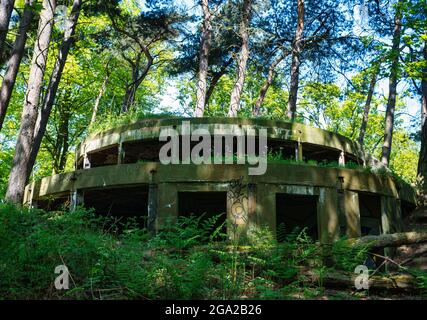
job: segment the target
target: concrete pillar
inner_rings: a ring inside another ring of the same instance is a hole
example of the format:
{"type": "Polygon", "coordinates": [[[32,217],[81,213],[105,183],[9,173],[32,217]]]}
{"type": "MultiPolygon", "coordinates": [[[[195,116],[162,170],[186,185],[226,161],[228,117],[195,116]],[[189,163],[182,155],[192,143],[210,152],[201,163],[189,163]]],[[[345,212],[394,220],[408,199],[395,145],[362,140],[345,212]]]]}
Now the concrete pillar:
{"type": "Polygon", "coordinates": [[[256,196],[256,209],[257,221],[258,221],[257,225],[261,227],[268,226],[274,233],[276,230],[276,191],[274,188],[272,191],[272,186],[267,184],[258,184],[256,190],[257,195],[256,196]]]}
{"type": "Polygon", "coordinates": [[[148,198],[148,212],[147,223],[147,227],[150,232],[154,232],[156,228],[156,224],[155,226],[157,215],[157,208],[158,200],[157,193],[158,195],[157,188],[158,190],[157,184],[153,183],[149,183],[148,198]]]}
{"type": "Polygon", "coordinates": [[[345,166],[345,155],[343,151],[341,151],[339,156],[338,163],[341,166],[345,166]]]}
{"type": "Polygon", "coordinates": [[[338,188],[337,193],[338,208],[339,224],[340,228],[339,229],[339,233],[340,237],[346,235],[347,225],[347,220],[345,214],[344,191],[338,188]]]}
{"type": "Polygon", "coordinates": [[[238,239],[241,235],[246,233],[248,229],[249,225],[248,208],[248,190],[247,185],[244,185],[241,179],[231,181],[227,195],[227,217],[229,221],[229,227],[227,231],[230,239],[238,239]]]}
{"type": "Polygon", "coordinates": [[[337,190],[333,188],[319,188],[320,193],[319,196],[317,209],[318,221],[319,239],[322,244],[329,244],[338,239],[339,237],[339,216],[338,211],[337,190]]]}
{"type": "Polygon", "coordinates": [[[299,138],[297,143],[295,147],[295,159],[298,161],[303,161],[303,157],[302,144],[300,141],[300,138],[299,138]]]}
{"type": "Polygon", "coordinates": [[[86,154],[88,153],[85,153],[83,159],[83,169],[89,169],[91,166],[88,155],[86,154]]]}
{"type": "Polygon", "coordinates": [[[118,145],[118,164],[122,164],[124,159],[123,145],[124,144],[120,141],[118,145]]]}
{"type": "Polygon", "coordinates": [[[32,183],[28,185],[29,186],[25,188],[24,195],[23,203],[28,205],[30,208],[34,208],[34,202],[36,201],[33,201],[35,186],[35,182],[32,182],[32,183]]]}
{"type": "Polygon", "coordinates": [[[396,199],[396,232],[403,232],[404,230],[403,220],[402,215],[402,210],[401,201],[400,199],[396,199]]]}
{"type": "Polygon", "coordinates": [[[78,170],[78,160],[77,151],[77,147],[76,150],[74,152],[74,169],[75,171],[78,170]]]}
{"type": "Polygon", "coordinates": [[[77,190],[71,190],[70,193],[70,211],[73,212],[75,211],[78,206],[83,204],[84,202],[84,196],[82,192],[77,190]]]}
{"type": "Polygon", "coordinates": [[[381,221],[382,233],[384,234],[393,233],[393,223],[395,215],[396,203],[395,199],[391,197],[386,196],[382,196],[381,199],[381,221]]]}
{"type": "MultiPolygon", "coordinates": [[[[381,218],[382,234],[394,233],[396,231],[394,227],[396,220],[396,199],[392,197],[382,196],[381,199],[381,218]]],[[[396,248],[384,248],[384,255],[389,257],[393,257],[396,251],[396,248]]],[[[387,265],[386,268],[387,271],[387,265]]]]}
{"type": "Polygon", "coordinates": [[[248,216],[249,228],[251,228],[257,225],[258,225],[257,212],[256,210],[257,206],[256,195],[257,191],[256,184],[250,183],[247,188],[248,188],[248,216]]]}
{"type": "Polygon", "coordinates": [[[344,190],[344,213],[346,224],[346,233],[347,237],[351,238],[360,237],[361,235],[360,214],[358,193],[353,191],[348,190],[344,190]]]}
{"type": "Polygon", "coordinates": [[[327,266],[332,266],[334,262],[332,252],[332,243],[339,238],[340,233],[338,199],[338,193],[336,188],[319,188],[319,196],[317,209],[319,238],[322,249],[322,257],[323,263],[327,266]]]}
{"type": "Polygon", "coordinates": [[[162,228],[167,220],[172,219],[176,219],[178,216],[178,195],[176,187],[174,184],[164,183],[157,183],[157,216],[155,222],[155,229],[158,230],[162,228]]]}

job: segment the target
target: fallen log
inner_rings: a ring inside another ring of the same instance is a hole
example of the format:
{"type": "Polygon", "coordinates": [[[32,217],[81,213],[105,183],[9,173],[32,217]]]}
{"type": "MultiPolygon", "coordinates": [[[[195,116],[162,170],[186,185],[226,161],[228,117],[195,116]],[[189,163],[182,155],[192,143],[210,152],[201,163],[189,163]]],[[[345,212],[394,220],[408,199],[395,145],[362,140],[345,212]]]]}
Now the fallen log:
{"type": "Polygon", "coordinates": [[[371,249],[378,249],[388,247],[398,247],[404,245],[409,245],[423,243],[427,243],[427,232],[405,232],[401,233],[387,234],[377,235],[373,235],[365,236],[360,238],[350,239],[347,240],[351,245],[356,246],[365,246],[371,249]]]}
{"type": "MultiPolygon", "coordinates": [[[[300,270],[299,275],[305,278],[304,281],[310,283],[319,285],[329,288],[344,288],[357,290],[355,284],[356,278],[361,275],[359,274],[341,271],[328,271],[323,274],[320,274],[312,269],[305,268],[300,270]]],[[[407,274],[396,274],[388,276],[371,276],[368,278],[369,290],[374,291],[400,292],[404,291],[413,292],[419,292],[423,290],[417,284],[416,278],[414,276],[407,274]]]]}
{"type": "Polygon", "coordinates": [[[427,248],[425,248],[419,251],[414,252],[410,257],[404,260],[399,264],[402,265],[402,266],[410,263],[414,260],[423,256],[427,254],[427,248]]]}

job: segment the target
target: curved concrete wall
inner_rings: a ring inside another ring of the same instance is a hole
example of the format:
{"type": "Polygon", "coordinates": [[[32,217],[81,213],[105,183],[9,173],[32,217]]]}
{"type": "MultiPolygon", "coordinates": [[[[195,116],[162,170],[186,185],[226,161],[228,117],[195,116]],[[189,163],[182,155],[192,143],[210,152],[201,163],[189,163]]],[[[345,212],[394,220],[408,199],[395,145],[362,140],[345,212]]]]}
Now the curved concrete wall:
{"type": "MultiPolygon", "coordinates": [[[[178,213],[178,192],[225,192],[227,196],[227,216],[235,227],[230,237],[247,232],[253,227],[267,225],[276,230],[276,195],[281,194],[316,197],[318,235],[321,242],[331,242],[342,234],[342,228],[347,236],[356,237],[361,235],[361,213],[359,197],[368,194],[376,196],[381,201],[381,231],[385,233],[401,230],[402,203],[411,205],[415,204],[415,191],[409,186],[399,182],[387,175],[381,175],[358,169],[353,169],[310,166],[301,162],[297,164],[268,163],[266,172],[262,175],[248,175],[248,165],[226,164],[179,164],[163,165],[157,162],[122,164],[118,154],[115,165],[94,167],[44,178],[27,186],[24,202],[31,205],[48,198],[68,197],[72,208],[84,201],[84,193],[93,190],[144,186],[148,191],[148,219],[152,228],[159,228],[167,217],[176,217],[178,213]]],[[[338,151],[342,154],[351,155],[359,159],[378,161],[363,154],[358,144],[340,135],[298,124],[279,121],[220,118],[202,118],[192,119],[173,118],[141,121],[89,137],[77,148],[77,159],[82,159],[87,153],[99,151],[117,145],[120,154],[120,145],[126,142],[158,139],[162,127],[171,126],[179,131],[183,121],[190,121],[192,130],[202,127],[210,131],[234,128],[236,130],[267,129],[269,139],[293,141],[298,148],[302,149],[301,144],[314,145],[338,151]]]]}
{"type": "Polygon", "coordinates": [[[316,195],[318,199],[318,213],[319,239],[324,242],[330,242],[340,236],[339,215],[344,214],[346,223],[346,234],[351,237],[360,236],[360,216],[358,200],[359,193],[367,192],[381,197],[383,232],[399,231],[401,222],[400,203],[415,203],[415,194],[412,189],[395,182],[390,178],[352,169],[325,168],[300,165],[269,164],[266,173],[260,176],[248,176],[247,165],[165,165],[154,163],[126,164],[116,166],[92,168],[48,177],[27,186],[25,194],[25,202],[31,205],[46,197],[53,197],[65,194],[77,205],[78,193],[83,200],[85,190],[104,189],[139,185],[156,186],[156,192],[151,197],[157,208],[152,217],[153,223],[158,229],[167,217],[174,217],[178,215],[177,197],[179,192],[223,191],[228,193],[227,208],[227,215],[230,220],[235,222],[239,234],[247,232],[250,227],[268,224],[274,231],[276,227],[275,194],[282,193],[300,195],[316,195]],[[240,187],[237,198],[234,196],[236,185],[240,187]],[[241,205],[240,210],[234,207],[235,202],[241,205]],[[339,194],[344,196],[339,204],[339,194]],[[340,205],[345,209],[340,213],[340,205]]]}
{"type": "Polygon", "coordinates": [[[341,151],[358,158],[364,158],[364,155],[359,144],[341,135],[324,130],[307,126],[302,124],[279,121],[256,119],[222,118],[171,118],[167,119],[156,119],[139,121],[131,124],[106,131],[89,137],[78,146],[76,152],[76,158],[80,160],[83,154],[107,148],[111,146],[126,142],[150,139],[154,139],[158,140],[161,128],[171,126],[180,131],[182,121],[190,121],[191,130],[199,128],[204,128],[209,130],[213,134],[215,130],[233,130],[233,129],[245,131],[249,129],[267,129],[268,139],[274,139],[286,141],[291,141],[321,146],[341,151]]]}

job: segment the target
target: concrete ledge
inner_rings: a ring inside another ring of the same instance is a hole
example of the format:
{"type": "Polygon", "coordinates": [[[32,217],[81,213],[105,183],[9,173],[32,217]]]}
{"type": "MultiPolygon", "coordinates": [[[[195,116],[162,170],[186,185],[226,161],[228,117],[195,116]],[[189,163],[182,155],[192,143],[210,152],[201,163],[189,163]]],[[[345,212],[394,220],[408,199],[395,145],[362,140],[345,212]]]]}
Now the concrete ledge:
{"type": "Polygon", "coordinates": [[[167,126],[171,126],[179,130],[183,121],[190,121],[191,130],[202,127],[207,129],[212,133],[216,130],[220,130],[226,126],[245,131],[250,128],[256,130],[263,129],[267,129],[268,138],[273,139],[299,142],[322,146],[344,152],[351,155],[359,158],[363,158],[363,151],[359,144],[339,134],[301,124],[275,120],[254,119],[224,118],[211,117],[207,118],[176,118],[148,119],[139,121],[123,126],[92,135],[85,140],[77,147],[76,158],[78,160],[85,154],[124,142],[135,141],[149,139],[158,139],[161,128],[167,126]]]}
{"type": "Polygon", "coordinates": [[[144,163],[126,164],[92,168],[43,178],[39,181],[27,185],[25,195],[25,202],[29,203],[31,199],[36,200],[48,196],[75,190],[81,190],[97,188],[104,188],[137,184],[148,184],[150,180],[150,172],[156,172],[154,183],[224,183],[236,179],[242,178],[245,183],[273,185],[281,185],[304,186],[309,188],[318,187],[335,188],[333,189],[375,193],[403,200],[415,204],[415,191],[408,185],[395,182],[391,177],[376,174],[354,169],[317,167],[313,166],[269,163],[265,174],[260,176],[248,176],[248,165],[213,165],[196,165],[192,164],[186,165],[165,165],[155,162],[144,163]]]}

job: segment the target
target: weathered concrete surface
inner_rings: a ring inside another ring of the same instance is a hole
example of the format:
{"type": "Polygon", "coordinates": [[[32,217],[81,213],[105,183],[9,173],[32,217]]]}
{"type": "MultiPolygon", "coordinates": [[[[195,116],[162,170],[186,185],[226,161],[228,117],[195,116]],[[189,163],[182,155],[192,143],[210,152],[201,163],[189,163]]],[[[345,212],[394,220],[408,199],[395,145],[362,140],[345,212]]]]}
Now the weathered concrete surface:
{"type": "Polygon", "coordinates": [[[347,237],[351,238],[360,237],[361,233],[360,219],[359,198],[357,192],[348,190],[344,190],[344,211],[346,226],[346,233],[347,237]]]}
{"type": "Polygon", "coordinates": [[[366,192],[381,195],[381,220],[383,233],[400,231],[402,217],[400,204],[403,202],[415,204],[415,191],[408,185],[397,181],[389,176],[371,173],[365,170],[311,166],[302,163],[296,164],[268,163],[266,173],[259,176],[248,176],[249,165],[226,164],[196,165],[192,164],[164,165],[158,162],[123,164],[123,155],[124,143],[134,141],[158,140],[161,128],[168,126],[180,132],[182,121],[189,121],[192,131],[202,127],[213,133],[229,133],[230,128],[235,132],[266,129],[269,139],[287,141],[295,145],[295,158],[302,162],[305,148],[309,151],[309,146],[316,145],[326,150],[331,150],[337,154],[337,159],[343,166],[348,156],[376,165],[376,159],[364,155],[358,143],[340,135],[301,124],[259,119],[213,118],[171,118],[167,119],[148,119],[94,135],[85,140],[77,149],[77,161],[81,161],[85,156],[113,147],[117,165],[104,166],[75,171],[44,178],[26,186],[24,203],[29,204],[48,197],[55,197],[59,195],[70,195],[71,203],[74,208],[79,202],[78,195],[86,190],[141,185],[149,186],[149,225],[151,229],[159,229],[167,219],[175,219],[178,215],[178,192],[227,191],[227,219],[232,222],[228,231],[230,238],[236,238],[244,234],[253,227],[264,225],[276,231],[276,193],[317,196],[317,217],[319,240],[326,244],[336,240],[343,230],[348,237],[359,237],[361,232],[358,192],[366,192]]]}
{"type": "Polygon", "coordinates": [[[352,169],[315,167],[311,166],[268,163],[266,174],[259,176],[248,176],[248,165],[242,165],[163,165],[159,163],[153,162],[151,163],[140,163],[101,167],[94,168],[56,175],[44,178],[37,182],[31,184],[26,187],[25,204],[30,200],[30,193],[36,199],[45,196],[68,191],[72,189],[80,189],[149,183],[150,171],[156,170],[156,181],[168,183],[191,182],[223,182],[243,177],[243,182],[260,184],[283,184],[313,187],[318,186],[333,188],[337,188],[337,179],[341,177],[343,189],[347,190],[371,192],[400,199],[411,203],[415,203],[415,192],[411,188],[402,187],[394,182],[392,178],[352,169]]]}
{"type": "MultiPolygon", "coordinates": [[[[165,166],[155,162],[149,163],[128,164],[88,169],[48,177],[27,186],[25,196],[26,203],[59,194],[92,189],[147,184],[152,186],[157,196],[157,201],[151,200],[151,206],[155,208],[156,218],[154,224],[156,229],[160,228],[166,220],[178,216],[178,191],[220,191],[227,192],[227,215],[234,227],[228,230],[231,238],[244,234],[252,226],[268,225],[272,230],[276,230],[276,194],[281,193],[318,196],[318,228],[319,238],[322,243],[328,243],[338,238],[340,230],[337,191],[342,189],[344,193],[344,208],[346,232],[349,237],[356,237],[360,235],[360,217],[357,191],[367,191],[381,195],[382,226],[384,232],[398,231],[400,220],[400,208],[395,201],[400,195],[392,179],[387,177],[350,169],[325,168],[297,165],[269,164],[266,174],[261,176],[247,176],[247,165],[173,165],[165,166]]],[[[404,201],[412,200],[406,188],[404,201]]]]}
{"type": "Polygon", "coordinates": [[[229,239],[237,239],[246,234],[249,228],[249,220],[248,189],[248,185],[243,183],[242,179],[236,179],[229,182],[227,188],[227,216],[230,226],[229,224],[228,229],[229,239]]]}
{"type": "Polygon", "coordinates": [[[317,209],[318,209],[318,219],[319,239],[321,243],[331,243],[339,238],[339,224],[337,191],[336,189],[328,188],[320,188],[320,191],[317,209]]]}
{"type": "Polygon", "coordinates": [[[381,196],[381,222],[382,232],[386,234],[393,233],[395,232],[394,226],[396,222],[396,199],[392,197],[385,196],[381,196]]]}
{"type": "Polygon", "coordinates": [[[222,118],[211,117],[207,118],[176,118],[154,119],[141,120],[131,124],[123,126],[90,136],[77,147],[76,156],[78,160],[85,154],[125,142],[152,139],[158,140],[161,128],[167,126],[180,131],[182,127],[182,121],[190,121],[191,131],[200,128],[206,128],[212,135],[215,130],[219,133],[225,133],[231,130],[237,132],[245,132],[249,129],[267,129],[267,134],[269,139],[275,139],[299,142],[299,149],[298,154],[302,156],[302,144],[306,143],[323,146],[329,148],[349,154],[359,158],[363,158],[363,153],[359,144],[341,135],[317,128],[312,127],[297,123],[293,123],[275,120],[254,119],[222,118]]]}

